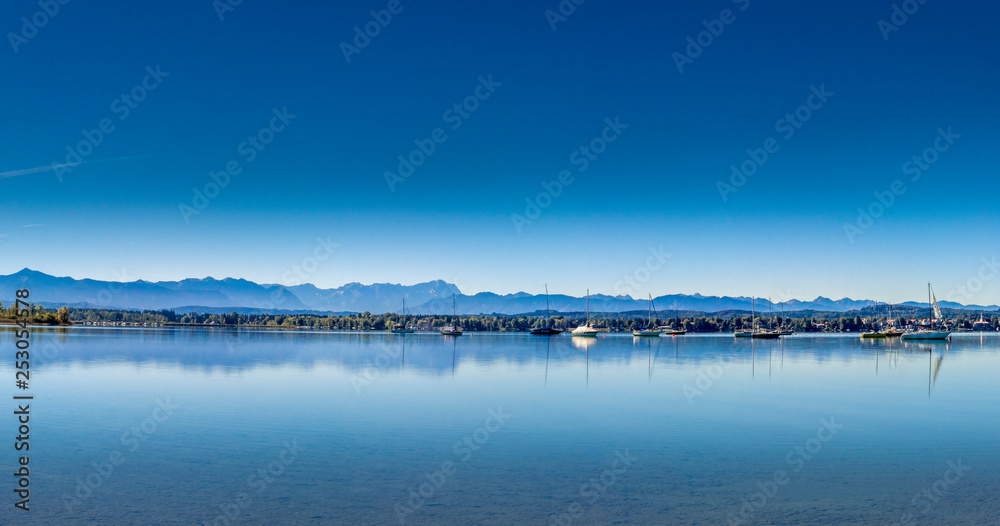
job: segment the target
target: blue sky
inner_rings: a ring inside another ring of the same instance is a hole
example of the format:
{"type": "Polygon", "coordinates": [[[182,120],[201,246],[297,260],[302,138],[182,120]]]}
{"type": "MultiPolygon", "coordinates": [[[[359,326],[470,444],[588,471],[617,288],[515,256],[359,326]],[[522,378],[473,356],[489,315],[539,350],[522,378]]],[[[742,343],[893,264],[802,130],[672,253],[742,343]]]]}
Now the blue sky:
{"type": "Polygon", "coordinates": [[[5,219],[0,235],[0,273],[25,267],[78,278],[151,280],[232,276],[273,283],[316,252],[319,237],[339,245],[308,277],[326,288],[354,281],[411,283],[438,278],[454,282],[465,292],[551,291],[565,293],[691,293],[810,298],[820,295],[900,301],[921,298],[928,279],[943,296],[967,303],[1000,303],[1000,285],[992,277],[996,245],[998,173],[989,154],[997,149],[999,35],[991,27],[1000,7],[927,1],[885,37],[878,20],[892,23],[893,3],[855,0],[835,3],[716,1],[680,6],[587,0],[552,28],[546,10],[559,11],[559,2],[426,2],[405,0],[373,39],[346,60],[343,47],[390,2],[300,3],[244,2],[219,16],[210,0],[116,6],[71,2],[42,17],[38,2],[7,2],[0,10],[8,47],[0,50],[3,71],[0,181],[5,219]],[[389,185],[386,173],[441,128],[433,152],[405,179],[389,185]],[[114,126],[71,171],[51,171],[101,123],[114,126]],[[228,163],[238,172],[208,204],[194,199],[228,163]],[[723,30],[678,70],[676,55],[721,25],[723,30]],[[748,162],[755,171],[740,187],[733,186],[730,166],[748,162]],[[877,210],[898,180],[891,204],[868,224],[857,209],[877,210]],[[548,205],[527,225],[514,216],[529,217],[527,199],[548,205]],[[559,192],[542,187],[565,171],[573,178],[559,192]],[[791,135],[779,121],[796,112],[804,119],[791,135]],[[917,154],[935,160],[918,172],[904,165],[917,154]],[[773,151],[759,164],[746,152],[764,148],[770,138],[773,151]],[[247,139],[252,134],[269,142],[256,150],[247,139]],[[21,17],[47,21],[33,30],[21,17]],[[650,263],[650,250],[670,257],[650,263]],[[195,215],[181,206],[207,205],[195,215]]]}

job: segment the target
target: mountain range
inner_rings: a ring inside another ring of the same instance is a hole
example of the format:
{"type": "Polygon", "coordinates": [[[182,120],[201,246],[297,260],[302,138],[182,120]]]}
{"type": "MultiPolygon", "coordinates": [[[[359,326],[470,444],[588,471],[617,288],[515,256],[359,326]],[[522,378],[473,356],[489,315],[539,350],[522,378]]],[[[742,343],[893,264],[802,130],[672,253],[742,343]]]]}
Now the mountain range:
{"type": "MultiPolygon", "coordinates": [[[[53,276],[27,268],[16,273],[0,277],[0,299],[8,304],[14,300],[16,290],[26,288],[32,292],[29,300],[47,306],[152,310],[166,309],[181,312],[220,312],[225,310],[245,312],[275,312],[282,311],[327,313],[368,312],[376,313],[399,312],[405,298],[408,312],[415,314],[452,314],[452,296],[459,314],[515,314],[545,311],[546,295],[521,292],[501,295],[489,291],[466,296],[453,284],[438,280],[412,285],[351,283],[333,289],[322,289],[311,284],[288,286],[277,284],[260,284],[243,279],[220,279],[210,278],[152,282],[148,281],[116,282],[53,276]]],[[[714,312],[751,309],[751,297],[741,297],[672,294],[653,298],[659,311],[679,310],[683,311],[714,312]]],[[[871,305],[874,301],[817,297],[811,301],[790,300],[783,303],[786,312],[809,310],[835,312],[846,312],[871,305]]],[[[590,310],[596,312],[645,311],[648,301],[625,295],[616,296],[596,294],[590,296],[590,310]]],[[[553,293],[549,297],[550,309],[559,312],[582,312],[586,306],[586,299],[553,293]]],[[[941,307],[974,310],[997,310],[998,306],[963,305],[942,300],[941,307]]],[[[767,300],[757,299],[758,311],[768,310],[767,300]]],[[[903,305],[926,307],[927,303],[907,302],[903,305]]]]}

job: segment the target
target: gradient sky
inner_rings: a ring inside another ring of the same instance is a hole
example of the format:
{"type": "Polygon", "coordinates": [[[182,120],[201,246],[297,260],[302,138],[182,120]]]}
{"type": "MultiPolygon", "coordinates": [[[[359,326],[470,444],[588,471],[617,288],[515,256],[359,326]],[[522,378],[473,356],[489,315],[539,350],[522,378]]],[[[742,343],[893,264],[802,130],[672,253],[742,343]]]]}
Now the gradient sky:
{"type": "Polygon", "coordinates": [[[27,268],[79,278],[157,280],[230,275],[273,284],[315,252],[320,237],[340,244],[307,278],[323,288],[347,283],[453,281],[465,292],[540,292],[544,283],[558,293],[693,293],[811,299],[817,295],[898,301],[922,299],[929,280],[941,298],[980,304],[1000,303],[1000,282],[983,262],[997,256],[999,175],[989,156],[998,149],[1000,35],[995,31],[1000,5],[930,0],[885,39],[877,21],[890,21],[894,3],[863,0],[815,3],[717,0],[679,5],[588,0],[552,29],[544,11],[559,9],[558,1],[402,2],[402,10],[348,63],[340,46],[389,2],[244,2],[220,18],[209,0],[116,5],[70,2],[34,33],[21,19],[39,12],[37,1],[19,0],[0,6],[0,23],[9,44],[0,53],[2,83],[0,274],[27,268]],[[437,127],[448,137],[415,173],[391,191],[384,175],[437,127]],[[723,199],[716,184],[773,136],[780,148],[735,192],[723,199]],[[67,152],[106,117],[116,126],[62,182],[48,166],[66,162],[67,152]],[[243,170],[198,214],[185,221],[179,210],[231,160],[243,170]],[[575,178],[532,223],[517,231],[512,219],[564,169],[575,178]],[[849,240],[844,228],[898,179],[907,189],[864,233],[849,240]],[[725,8],[736,18],[679,73],[674,58],[725,8]],[[285,108],[296,117],[250,162],[238,145],[270,123],[273,108],[285,108]],[[629,125],[582,173],[570,155],[602,134],[606,117],[629,125]],[[479,76],[490,76],[501,85],[453,131],[444,111],[475,93],[479,76]],[[789,139],[776,129],[776,122],[808,101],[812,86],[834,93],[789,139]],[[934,144],[940,127],[961,135],[915,182],[903,164],[934,144]],[[168,74],[123,120],[113,104],[158,65],[168,74]],[[662,247],[671,257],[646,273],[650,251],[662,247]],[[972,278],[974,292],[955,293],[972,278]],[[12,45],[10,34],[34,36],[12,45]]]}

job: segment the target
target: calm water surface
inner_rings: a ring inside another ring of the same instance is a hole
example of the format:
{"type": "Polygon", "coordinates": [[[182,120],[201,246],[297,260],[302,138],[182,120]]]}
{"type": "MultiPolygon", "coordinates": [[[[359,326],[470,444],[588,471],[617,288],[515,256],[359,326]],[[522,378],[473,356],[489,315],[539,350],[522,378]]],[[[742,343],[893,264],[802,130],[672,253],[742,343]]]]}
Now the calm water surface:
{"type": "MultiPolygon", "coordinates": [[[[33,332],[31,451],[32,493],[29,514],[12,508],[13,476],[7,479],[0,524],[802,524],[1000,524],[1000,336],[957,333],[949,344],[862,340],[854,336],[794,336],[774,342],[739,340],[723,334],[640,339],[615,334],[593,340],[513,334],[409,335],[296,332],[74,328],[33,332]]],[[[13,441],[13,404],[8,397],[1,426],[4,442],[13,441]]],[[[14,382],[10,359],[2,361],[0,380],[14,382]]],[[[0,345],[13,353],[13,331],[3,330],[0,345]]],[[[5,470],[15,470],[13,450],[6,447],[5,470]]]]}

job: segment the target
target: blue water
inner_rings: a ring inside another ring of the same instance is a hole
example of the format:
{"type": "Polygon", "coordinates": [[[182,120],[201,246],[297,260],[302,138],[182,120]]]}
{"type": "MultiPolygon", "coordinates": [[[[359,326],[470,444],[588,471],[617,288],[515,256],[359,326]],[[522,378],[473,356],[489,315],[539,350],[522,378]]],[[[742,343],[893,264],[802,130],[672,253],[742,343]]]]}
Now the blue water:
{"type": "MultiPolygon", "coordinates": [[[[986,524],[1000,524],[1000,335],[956,334],[949,344],[861,340],[856,335],[794,336],[778,341],[738,340],[726,335],[690,335],[649,340],[612,334],[595,340],[515,334],[408,335],[257,331],[77,328],[33,331],[30,512],[13,509],[15,477],[5,477],[0,524],[24,524],[986,524]]],[[[13,443],[14,405],[8,396],[0,426],[2,443],[13,443]]],[[[13,332],[2,330],[0,349],[13,356],[13,332]]],[[[3,447],[4,473],[16,469],[13,448],[3,447]]],[[[0,362],[0,382],[14,382],[10,359],[0,362]]]]}

